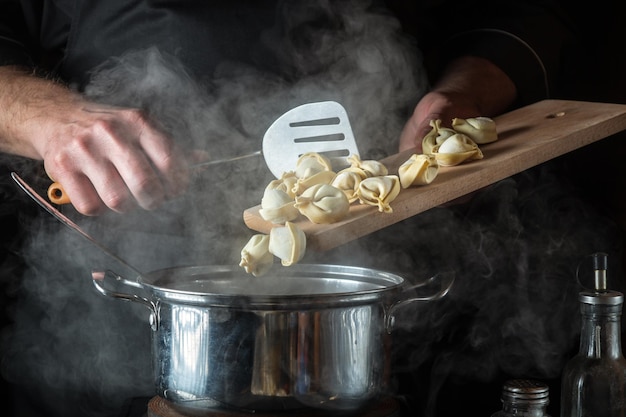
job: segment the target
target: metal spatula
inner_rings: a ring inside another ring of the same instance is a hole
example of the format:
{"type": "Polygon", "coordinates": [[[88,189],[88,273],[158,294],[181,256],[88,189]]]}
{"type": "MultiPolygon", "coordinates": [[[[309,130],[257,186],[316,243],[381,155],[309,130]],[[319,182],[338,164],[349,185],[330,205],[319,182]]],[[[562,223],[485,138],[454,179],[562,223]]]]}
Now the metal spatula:
{"type": "Polygon", "coordinates": [[[315,152],[325,155],[330,159],[334,169],[338,170],[350,164],[345,160],[351,155],[359,153],[346,111],[339,103],[332,101],[324,101],[304,104],[290,110],[277,119],[268,129],[264,135],[262,152],[268,167],[273,174],[279,179],[284,172],[294,170],[298,157],[307,152],[315,152]]]}
{"type": "MultiPolygon", "coordinates": [[[[214,160],[194,164],[190,168],[197,168],[244,159],[262,154],[269,169],[276,178],[280,178],[284,172],[294,170],[298,157],[307,152],[315,152],[323,154],[330,159],[334,169],[338,170],[349,164],[346,159],[353,154],[360,156],[346,111],[342,105],[333,101],[323,101],[304,104],[289,110],[277,119],[268,129],[263,137],[262,151],[255,152],[226,159],[214,160]]],[[[54,204],[67,204],[71,202],[60,183],[55,182],[48,188],[48,197],[54,204]]]]}

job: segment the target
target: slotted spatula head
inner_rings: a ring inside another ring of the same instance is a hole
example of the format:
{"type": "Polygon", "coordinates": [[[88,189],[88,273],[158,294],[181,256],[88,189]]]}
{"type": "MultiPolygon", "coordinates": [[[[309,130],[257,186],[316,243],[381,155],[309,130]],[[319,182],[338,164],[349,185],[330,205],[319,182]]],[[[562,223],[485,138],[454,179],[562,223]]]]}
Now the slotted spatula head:
{"type": "Polygon", "coordinates": [[[335,170],[348,166],[347,157],[354,154],[360,156],[346,111],[342,105],[333,101],[324,101],[304,104],[290,110],[277,119],[267,130],[263,139],[263,155],[269,169],[278,179],[285,172],[294,170],[298,159],[302,154],[309,152],[316,152],[324,155],[329,158],[335,170]]]}

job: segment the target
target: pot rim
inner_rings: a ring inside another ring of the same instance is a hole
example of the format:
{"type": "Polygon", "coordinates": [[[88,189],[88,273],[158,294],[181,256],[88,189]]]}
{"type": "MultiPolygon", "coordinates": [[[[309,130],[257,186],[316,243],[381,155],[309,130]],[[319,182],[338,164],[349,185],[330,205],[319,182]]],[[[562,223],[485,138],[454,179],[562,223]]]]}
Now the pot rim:
{"type": "Polygon", "coordinates": [[[255,277],[244,272],[240,267],[228,265],[185,266],[160,269],[138,277],[138,283],[151,292],[154,298],[161,301],[219,307],[276,309],[292,309],[301,310],[308,307],[353,305],[380,301],[390,294],[400,290],[406,282],[404,278],[393,273],[364,267],[324,264],[298,264],[287,267],[276,264],[265,276],[255,277]],[[308,286],[314,291],[291,290],[308,286]],[[237,288],[243,290],[239,293],[233,290],[232,283],[237,288]],[[263,284],[274,284],[273,289],[263,284]],[[219,287],[227,291],[215,291],[219,287]]]}

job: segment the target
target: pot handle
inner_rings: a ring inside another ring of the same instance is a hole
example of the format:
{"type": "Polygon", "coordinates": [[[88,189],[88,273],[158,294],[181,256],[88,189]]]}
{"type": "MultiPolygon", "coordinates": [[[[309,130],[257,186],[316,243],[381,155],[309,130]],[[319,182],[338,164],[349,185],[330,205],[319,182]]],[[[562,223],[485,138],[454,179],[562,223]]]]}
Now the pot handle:
{"type": "Polygon", "coordinates": [[[157,330],[158,322],[158,312],[157,305],[152,301],[145,297],[142,297],[136,294],[121,292],[113,288],[118,284],[142,289],[143,287],[137,282],[131,281],[124,278],[120,275],[110,270],[104,271],[93,270],[92,273],[92,280],[97,291],[106,296],[128,301],[136,302],[145,306],[150,310],[150,322],[151,328],[155,331],[157,330]]]}
{"type": "Polygon", "coordinates": [[[436,285],[438,289],[436,292],[430,295],[413,297],[399,300],[389,306],[386,311],[384,324],[388,333],[391,333],[395,322],[394,312],[399,308],[405,305],[415,302],[422,302],[435,301],[441,299],[449,292],[453,285],[455,278],[455,272],[450,270],[437,273],[429,278],[428,279],[406,288],[405,292],[416,290],[416,289],[436,285]]]}

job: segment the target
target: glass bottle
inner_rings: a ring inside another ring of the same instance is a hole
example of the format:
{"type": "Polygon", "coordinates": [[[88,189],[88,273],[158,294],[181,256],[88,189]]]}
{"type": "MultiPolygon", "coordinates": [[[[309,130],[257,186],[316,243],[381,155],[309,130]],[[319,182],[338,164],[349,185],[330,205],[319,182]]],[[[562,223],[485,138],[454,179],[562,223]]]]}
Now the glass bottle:
{"type": "Polygon", "coordinates": [[[549,389],[547,385],[538,381],[522,379],[514,379],[506,382],[503,387],[501,399],[502,403],[502,410],[493,414],[492,417],[550,417],[547,413],[547,407],[549,403],[549,389]]]}
{"type": "Polygon", "coordinates": [[[621,316],[624,297],[620,292],[608,290],[606,284],[607,254],[594,254],[595,289],[582,291],[579,296],[582,319],[579,353],[566,364],[562,375],[561,396],[561,417],[623,417],[626,413],[625,395],[626,385],[626,362],[621,351],[621,316]]]}

